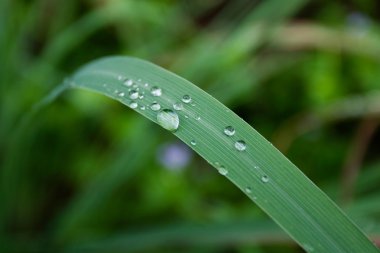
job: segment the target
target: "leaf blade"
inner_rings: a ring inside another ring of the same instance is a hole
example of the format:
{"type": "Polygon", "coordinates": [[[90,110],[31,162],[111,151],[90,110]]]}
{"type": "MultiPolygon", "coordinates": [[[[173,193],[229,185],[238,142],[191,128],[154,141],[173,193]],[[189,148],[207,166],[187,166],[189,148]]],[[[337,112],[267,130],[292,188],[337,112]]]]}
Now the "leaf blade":
{"type": "MultiPolygon", "coordinates": [[[[154,101],[160,102],[162,109],[172,109],[173,103],[180,102],[182,95],[191,95],[194,105],[184,103],[184,110],[178,111],[180,122],[180,126],[174,134],[193,149],[215,167],[224,166],[228,171],[226,177],[244,192],[283,228],[286,232],[306,250],[310,252],[379,252],[376,248],[350,219],[315,185],[294,165],[255,130],[238,116],[214,98],[188,81],[151,63],[134,58],[124,57],[110,57],[96,61],[85,66],[72,76],[72,86],[88,89],[106,95],[127,105],[132,101],[126,96],[120,96],[121,92],[127,95],[130,88],[123,85],[122,79],[128,78],[136,81],[136,89],[145,94],[143,99],[136,101],[146,108],[154,101]],[[236,129],[236,134],[229,138],[223,134],[223,128],[230,125],[236,129]],[[234,143],[240,139],[245,141],[247,149],[241,152],[234,148],[234,143]],[[156,97],[150,95],[151,86],[159,86],[163,91],[162,96],[156,97]],[[252,187],[252,193],[245,192],[246,187],[252,187]],[[197,146],[191,145],[191,140],[196,140],[197,146]]],[[[156,112],[148,109],[143,110],[137,106],[136,111],[151,120],[157,123],[156,112]]]]}

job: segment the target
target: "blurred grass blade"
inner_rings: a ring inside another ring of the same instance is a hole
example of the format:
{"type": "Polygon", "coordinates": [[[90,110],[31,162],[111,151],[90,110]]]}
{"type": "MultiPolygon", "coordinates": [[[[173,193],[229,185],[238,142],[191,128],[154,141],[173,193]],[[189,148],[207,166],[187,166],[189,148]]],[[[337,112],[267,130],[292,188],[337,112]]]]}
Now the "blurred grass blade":
{"type": "MultiPolygon", "coordinates": [[[[376,248],[357,227],[332,201],[283,155],[249,125],[222,104],[196,86],[182,78],[146,61],[127,57],[110,57],[96,61],[85,66],[72,76],[71,86],[83,88],[103,94],[128,105],[142,115],[157,123],[157,111],[150,109],[150,105],[155,102],[159,103],[162,109],[170,109],[177,113],[180,121],[178,129],[173,133],[191,147],[230,180],[254,201],[296,241],[308,252],[379,252],[376,248]],[[190,103],[183,103],[178,112],[173,109],[173,104],[180,103],[184,95],[188,95],[192,98],[190,103]],[[235,133],[231,136],[226,136],[223,129],[227,126],[233,126],[235,133]],[[162,96],[157,90],[151,91],[156,86],[162,90],[162,96]],[[237,145],[239,140],[245,141],[245,145],[237,145]],[[133,84],[127,80],[132,80],[133,84]]],[[[141,145],[134,147],[144,149],[144,141],[142,138],[141,145]]]]}

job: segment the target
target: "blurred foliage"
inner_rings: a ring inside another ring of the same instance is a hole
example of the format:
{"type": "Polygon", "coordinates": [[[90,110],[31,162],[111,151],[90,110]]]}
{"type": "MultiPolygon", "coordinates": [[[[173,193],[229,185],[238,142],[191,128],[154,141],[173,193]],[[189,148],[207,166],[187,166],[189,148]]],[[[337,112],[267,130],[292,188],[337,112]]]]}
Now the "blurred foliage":
{"type": "Polygon", "coordinates": [[[343,208],[375,242],[380,243],[380,146],[379,118],[380,112],[380,3],[375,0],[358,1],[252,0],[173,1],[73,0],[0,1],[0,53],[2,65],[0,69],[0,250],[6,252],[172,252],[303,252],[276,225],[231,184],[213,170],[199,157],[191,153],[184,167],[170,167],[171,148],[184,150],[171,135],[136,115],[117,102],[84,91],[68,91],[38,112],[29,121],[25,120],[33,105],[37,103],[75,69],[88,61],[107,55],[118,54],[140,57],[162,66],[192,81],[222,101],[270,140],[343,208]]]}

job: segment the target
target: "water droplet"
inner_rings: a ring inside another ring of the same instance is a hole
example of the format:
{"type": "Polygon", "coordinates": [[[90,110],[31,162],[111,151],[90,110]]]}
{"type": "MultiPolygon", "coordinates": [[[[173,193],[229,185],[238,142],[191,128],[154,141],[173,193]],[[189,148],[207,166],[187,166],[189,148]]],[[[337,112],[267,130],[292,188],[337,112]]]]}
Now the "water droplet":
{"type": "Polygon", "coordinates": [[[161,107],[159,103],[155,102],[154,102],[150,105],[150,109],[154,111],[157,111],[161,109],[161,107]]]}
{"type": "Polygon", "coordinates": [[[235,142],[235,148],[239,151],[244,151],[246,148],[246,144],[243,140],[239,140],[235,142]]]}
{"type": "Polygon", "coordinates": [[[235,134],[235,130],[232,126],[228,126],[224,128],[224,134],[228,136],[233,136],[235,134]]]}
{"type": "Polygon", "coordinates": [[[187,119],[190,117],[187,115],[183,116],[187,119]]]}
{"type": "Polygon", "coordinates": [[[191,107],[192,105],[193,107],[197,105],[195,103],[191,103],[191,107]]]}
{"type": "Polygon", "coordinates": [[[198,116],[197,115],[195,119],[199,121],[201,118],[199,115],[198,116]]]}
{"type": "Polygon", "coordinates": [[[140,100],[144,98],[144,96],[142,95],[140,96],[139,97],[140,100]]]}
{"type": "Polygon", "coordinates": [[[245,188],[245,192],[247,193],[251,193],[252,192],[252,188],[248,186],[245,188]]]}
{"type": "Polygon", "coordinates": [[[125,93],[121,91],[117,93],[118,96],[123,97],[125,96],[125,93]]]}
{"type": "Polygon", "coordinates": [[[141,106],[140,108],[141,110],[145,110],[147,108],[145,106],[141,106]]]}
{"type": "Polygon", "coordinates": [[[160,125],[164,128],[170,131],[175,131],[178,129],[179,125],[179,119],[177,113],[169,109],[164,109],[157,114],[157,120],[160,125]]]}
{"type": "Polygon", "coordinates": [[[255,169],[259,169],[259,166],[255,165],[254,168],[255,169]]]}
{"type": "Polygon", "coordinates": [[[191,145],[195,146],[197,144],[195,140],[191,140],[190,144],[191,142],[191,145]]]}
{"type": "Polygon", "coordinates": [[[116,78],[120,81],[123,79],[123,76],[120,75],[116,78]]]}
{"type": "Polygon", "coordinates": [[[183,104],[179,102],[178,102],[174,104],[173,103],[173,108],[176,110],[183,110],[183,104]]]}
{"type": "Polygon", "coordinates": [[[146,83],[145,82],[144,87],[148,87],[149,85],[150,84],[146,83]]]}
{"type": "Polygon", "coordinates": [[[131,90],[129,93],[129,98],[132,99],[136,99],[140,96],[139,95],[138,91],[134,90],[131,90]]]}
{"type": "Polygon", "coordinates": [[[126,86],[132,86],[133,84],[133,80],[131,79],[126,79],[123,84],[126,86]]]}
{"type": "Polygon", "coordinates": [[[162,91],[161,88],[160,88],[156,86],[154,86],[153,88],[152,86],[151,93],[153,96],[160,96],[162,95],[162,91]]]}
{"type": "Polygon", "coordinates": [[[223,166],[222,165],[217,168],[218,172],[222,175],[227,175],[228,174],[228,170],[223,166]]]}
{"type": "Polygon", "coordinates": [[[192,99],[189,95],[185,95],[182,97],[182,101],[187,104],[188,102],[189,104],[192,100],[192,99]]]}
{"type": "Polygon", "coordinates": [[[130,108],[134,109],[138,107],[138,104],[136,102],[132,102],[129,104],[130,108]]]}
{"type": "Polygon", "coordinates": [[[261,178],[261,181],[265,183],[269,182],[269,177],[267,175],[263,175],[261,178]]]}

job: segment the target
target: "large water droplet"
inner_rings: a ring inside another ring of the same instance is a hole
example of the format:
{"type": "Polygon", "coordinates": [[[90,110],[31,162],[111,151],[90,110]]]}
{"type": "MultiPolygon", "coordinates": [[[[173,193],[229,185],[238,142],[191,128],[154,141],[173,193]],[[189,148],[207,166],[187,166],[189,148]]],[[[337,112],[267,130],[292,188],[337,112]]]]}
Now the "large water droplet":
{"type": "Polygon", "coordinates": [[[222,165],[217,168],[218,172],[222,175],[227,175],[228,174],[228,170],[222,165]]]}
{"type": "Polygon", "coordinates": [[[138,107],[138,103],[132,101],[129,105],[130,107],[130,108],[134,109],[138,107]]]}
{"type": "Polygon", "coordinates": [[[189,95],[185,95],[182,97],[182,101],[185,103],[189,103],[193,100],[192,99],[189,95]]]}
{"type": "Polygon", "coordinates": [[[155,86],[151,88],[151,94],[154,96],[160,96],[162,95],[162,91],[161,88],[160,88],[156,86],[155,86]]]}
{"type": "Polygon", "coordinates": [[[183,104],[179,102],[178,102],[174,104],[173,103],[173,108],[176,110],[181,111],[179,110],[183,110],[183,104]]]}
{"type": "Polygon", "coordinates": [[[235,133],[235,129],[231,126],[227,126],[226,128],[225,126],[224,133],[225,135],[229,136],[233,136],[235,133]]]}
{"type": "Polygon", "coordinates": [[[251,193],[252,192],[252,188],[248,186],[245,188],[245,192],[247,193],[251,193]]]}
{"type": "Polygon", "coordinates": [[[164,109],[157,114],[157,120],[160,125],[164,128],[170,131],[175,131],[178,129],[179,125],[179,118],[177,114],[173,111],[169,109],[164,109]]]}
{"type": "Polygon", "coordinates": [[[154,102],[150,105],[150,109],[154,111],[157,111],[161,109],[161,107],[159,103],[155,102],[154,102]]]}
{"type": "Polygon", "coordinates": [[[129,98],[132,99],[136,99],[140,96],[139,95],[138,91],[134,90],[131,90],[129,93],[129,98]]]}
{"type": "Polygon", "coordinates": [[[246,148],[246,143],[242,140],[238,140],[237,142],[236,140],[234,147],[235,145],[235,148],[239,151],[244,151],[246,148]]]}
{"type": "Polygon", "coordinates": [[[126,79],[123,84],[126,86],[132,86],[133,84],[133,80],[131,79],[126,79]]]}
{"type": "Polygon", "coordinates": [[[191,145],[196,146],[196,144],[197,144],[195,140],[191,140],[190,144],[191,142],[191,145]]]}
{"type": "Polygon", "coordinates": [[[269,182],[269,177],[267,175],[263,175],[261,178],[261,181],[265,183],[269,182]]]}

